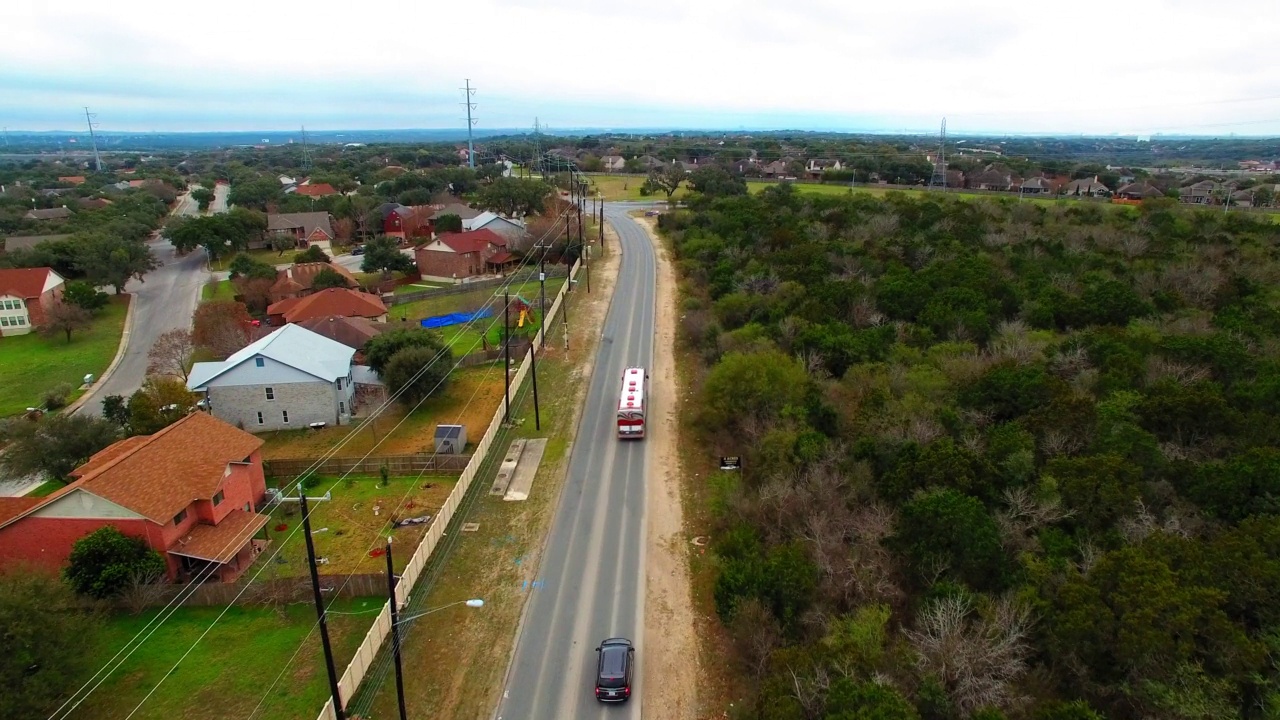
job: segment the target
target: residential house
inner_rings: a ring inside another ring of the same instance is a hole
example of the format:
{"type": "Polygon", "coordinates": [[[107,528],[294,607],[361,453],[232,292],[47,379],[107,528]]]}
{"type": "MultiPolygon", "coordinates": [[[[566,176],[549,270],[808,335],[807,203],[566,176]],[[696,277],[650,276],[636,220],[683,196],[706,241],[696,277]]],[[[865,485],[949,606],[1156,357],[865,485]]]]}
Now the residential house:
{"type": "Polygon", "coordinates": [[[58,177],[58,181],[76,186],[83,184],[86,180],[86,176],[64,176],[58,177]]]}
{"type": "Polygon", "coordinates": [[[256,511],[266,495],[261,453],[262,440],[202,412],[194,412],[153,435],[128,438],[107,447],[71,473],[73,482],[45,497],[0,498],[0,567],[22,563],[57,570],[65,565],[77,540],[102,528],[113,527],[128,536],[140,538],[163,556],[169,581],[235,581],[267,545],[265,538],[257,539],[270,517],[256,511]]]}
{"type": "Polygon", "coordinates": [[[352,376],[354,349],[290,323],[238,351],[224,361],[196,363],[192,368],[187,385],[190,390],[203,394],[214,416],[252,432],[306,428],[314,424],[343,425],[349,423],[353,412],[352,401],[354,390],[352,376]]]}
{"type": "Polygon", "coordinates": [[[367,318],[379,322],[386,322],[387,309],[380,296],[346,288],[327,288],[302,296],[289,297],[271,304],[266,310],[272,324],[296,323],[319,317],[330,317],[334,316],[367,318]]]}
{"type": "Polygon", "coordinates": [[[439,206],[424,205],[420,206],[405,206],[398,203],[385,203],[379,208],[383,219],[382,229],[383,235],[404,239],[421,236],[431,236],[431,216],[438,210],[439,206]]]}
{"type": "Polygon", "coordinates": [[[297,325],[310,331],[347,346],[356,351],[356,361],[361,359],[360,352],[369,340],[391,327],[388,323],[357,316],[336,316],[314,317],[296,322],[297,325]]]}
{"type": "Polygon", "coordinates": [[[53,235],[30,236],[13,236],[3,239],[0,249],[4,252],[11,252],[21,250],[28,250],[43,242],[54,242],[64,240],[72,236],[68,234],[51,234],[53,235]]]}
{"type": "Polygon", "coordinates": [[[1015,182],[1014,175],[1010,169],[1000,164],[992,164],[987,166],[981,171],[968,176],[967,180],[970,188],[981,190],[1000,191],[1006,191],[1020,186],[1020,181],[1015,182]]]}
{"type": "Polygon", "coordinates": [[[1229,199],[1230,206],[1241,207],[1254,207],[1254,201],[1255,193],[1258,188],[1249,188],[1230,192],[1229,199]]]}
{"type": "Polygon", "coordinates": [[[82,209],[102,209],[114,204],[112,201],[105,198],[82,198],[77,200],[77,205],[82,209]]]}
{"type": "Polygon", "coordinates": [[[625,158],[619,155],[606,155],[601,158],[603,170],[607,173],[623,172],[625,169],[625,158]]]}
{"type": "Polygon", "coordinates": [[[968,179],[962,170],[946,170],[945,177],[946,187],[953,188],[964,188],[968,179]]]}
{"type": "Polygon", "coordinates": [[[757,160],[753,158],[747,158],[730,163],[729,168],[730,172],[736,175],[741,175],[757,171],[761,168],[757,160]]]}
{"type": "Polygon", "coordinates": [[[789,165],[795,161],[793,157],[783,157],[779,159],[764,165],[762,169],[762,173],[765,177],[774,178],[780,178],[789,176],[789,165]]]}
{"type": "Polygon", "coordinates": [[[1113,192],[1104,184],[1099,181],[1097,175],[1090,178],[1084,178],[1073,180],[1064,187],[1063,194],[1069,196],[1109,197],[1113,192]]]}
{"type": "Polygon", "coordinates": [[[44,209],[34,209],[29,211],[24,215],[24,219],[44,221],[47,220],[56,220],[70,218],[73,212],[64,206],[63,207],[44,209]]]}
{"type": "Polygon", "coordinates": [[[26,334],[43,323],[48,309],[61,299],[64,287],[64,279],[49,267],[35,268],[0,269],[0,337],[26,334]]]}
{"type": "Polygon", "coordinates": [[[1042,177],[1031,177],[1023,181],[1019,188],[1020,195],[1047,195],[1052,194],[1052,183],[1048,178],[1042,177]]]}
{"type": "Polygon", "coordinates": [[[1179,201],[1184,204],[1207,205],[1215,204],[1215,194],[1221,190],[1221,186],[1213,181],[1204,180],[1179,189],[1179,201]]]}
{"type": "Polygon", "coordinates": [[[1157,188],[1146,182],[1140,183],[1131,183],[1121,186],[1115,193],[1114,198],[1129,201],[1139,201],[1147,199],[1164,197],[1164,193],[1157,188]]]}
{"type": "Polygon", "coordinates": [[[840,171],[843,166],[839,160],[823,159],[809,159],[804,170],[812,179],[821,179],[824,172],[828,170],[840,171]]]}
{"type": "Polygon", "coordinates": [[[649,172],[656,169],[660,169],[665,166],[665,163],[659,159],[651,155],[644,155],[639,160],[642,168],[644,172],[649,172]]]}
{"type": "Polygon", "coordinates": [[[329,196],[338,194],[337,190],[327,183],[314,184],[306,183],[296,186],[295,190],[298,195],[315,198],[329,196]]]}
{"type": "Polygon", "coordinates": [[[486,211],[471,219],[463,220],[463,231],[470,231],[488,229],[502,236],[510,243],[516,242],[525,235],[525,224],[520,220],[506,218],[493,212],[486,211]]]}
{"type": "Polygon", "coordinates": [[[287,298],[307,296],[313,292],[312,286],[316,275],[325,270],[332,270],[347,279],[349,287],[358,287],[359,282],[348,269],[337,263],[313,262],[309,263],[295,263],[287,268],[277,269],[277,279],[270,289],[269,295],[273,303],[287,298]]]}
{"type": "Polygon", "coordinates": [[[436,221],[441,217],[445,215],[454,215],[459,217],[464,223],[464,230],[466,221],[473,219],[480,215],[482,211],[476,209],[460,203],[450,203],[444,205],[431,214],[429,218],[431,236],[435,236],[436,232],[435,227],[436,221]]]}
{"type": "Polygon", "coordinates": [[[296,213],[268,214],[267,233],[292,235],[300,248],[305,248],[311,243],[331,241],[335,238],[331,215],[327,212],[308,212],[304,213],[296,213]]]}
{"type": "Polygon", "coordinates": [[[489,228],[467,232],[442,234],[430,243],[416,250],[417,267],[422,276],[449,279],[462,279],[488,273],[499,269],[514,260],[511,253],[507,251],[507,239],[489,228]]]}

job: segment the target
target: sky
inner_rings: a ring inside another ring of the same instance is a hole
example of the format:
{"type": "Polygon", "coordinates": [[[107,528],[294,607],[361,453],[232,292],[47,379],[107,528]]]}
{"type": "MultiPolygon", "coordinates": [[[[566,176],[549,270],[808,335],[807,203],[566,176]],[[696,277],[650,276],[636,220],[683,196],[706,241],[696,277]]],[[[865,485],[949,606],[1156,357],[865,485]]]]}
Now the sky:
{"type": "Polygon", "coordinates": [[[87,105],[104,131],[334,130],[465,127],[464,78],[473,83],[476,128],[531,128],[535,119],[554,128],[784,129],[936,133],[943,116],[952,133],[1280,135],[1280,82],[1274,40],[1280,28],[1280,1],[1234,0],[1223,9],[1190,0],[1131,0],[1121,3],[1049,3],[1020,0],[685,0],[668,4],[611,0],[469,0],[463,3],[222,0],[215,2],[63,0],[57,3],[21,2],[5,9],[5,41],[0,44],[0,124],[11,130],[84,130],[87,105]]]}

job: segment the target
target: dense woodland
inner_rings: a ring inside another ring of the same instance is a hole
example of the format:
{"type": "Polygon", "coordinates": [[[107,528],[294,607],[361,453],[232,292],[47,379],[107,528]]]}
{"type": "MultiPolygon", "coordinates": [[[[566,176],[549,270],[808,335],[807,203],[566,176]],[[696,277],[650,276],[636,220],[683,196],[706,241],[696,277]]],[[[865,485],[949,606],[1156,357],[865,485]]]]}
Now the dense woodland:
{"type": "Polygon", "coordinates": [[[721,473],[713,493],[714,605],[737,651],[734,689],[752,688],[743,718],[1032,718],[1280,718],[1280,290],[1279,225],[1249,215],[1184,211],[1161,199],[1134,209],[1080,205],[803,195],[781,186],[750,197],[731,185],[661,219],[683,275],[681,342],[701,363],[695,421],[711,454],[744,456],[741,474],[721,473]]]}

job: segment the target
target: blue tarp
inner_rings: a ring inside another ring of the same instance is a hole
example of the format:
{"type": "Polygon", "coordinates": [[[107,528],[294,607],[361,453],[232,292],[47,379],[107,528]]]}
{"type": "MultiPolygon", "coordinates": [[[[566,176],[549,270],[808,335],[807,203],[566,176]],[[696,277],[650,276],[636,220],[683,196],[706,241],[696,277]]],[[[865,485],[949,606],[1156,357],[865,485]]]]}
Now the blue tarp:
{"type": "Polygon", "coordinates": [[[495,314],[493,308],[487,308],[471,313],[455,313],[438,316],[429,317],[421,320],[421,327],[431,329],[466,323],[476,320],[491,317],[495,314]]]}

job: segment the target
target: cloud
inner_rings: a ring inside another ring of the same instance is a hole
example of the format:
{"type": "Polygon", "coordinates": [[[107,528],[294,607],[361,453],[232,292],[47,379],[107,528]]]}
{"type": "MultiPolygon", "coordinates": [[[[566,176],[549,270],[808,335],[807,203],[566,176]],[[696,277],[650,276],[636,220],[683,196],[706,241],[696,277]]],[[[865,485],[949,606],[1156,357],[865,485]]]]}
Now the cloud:
{"type": "Polygon", "coordinates": [[[0,50],[0,123],[31,129],[72,128],[84,104],[96,111],[104,129],[370,128],[462,126],[462,79],[474,82],[480,126],[530,126],[535,116],[560,127],[661,125],[736,127],[767,119],[842,129],[866,129],[866,123],[886,123],[885,130],[935,128],[943,115],[955,131],[1182,132],[1280,132],[1280,83],[1264,29],[1280,26],[1280,4],[1272,0],[1236,0],[1228,13],[1183,0],[1136,0],[1103,8],[991,0],[854,3],[835,0],[702,0],[658,6],[609,0],[492,0],[437,4],[398,2],[372,7],[325,1],[182,3],[135,0],[126,14],[110,4],[68,0],[54,6],[27,2],[6,12],[10,32],[0,50]]]}

